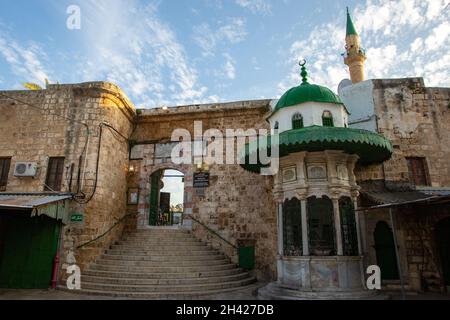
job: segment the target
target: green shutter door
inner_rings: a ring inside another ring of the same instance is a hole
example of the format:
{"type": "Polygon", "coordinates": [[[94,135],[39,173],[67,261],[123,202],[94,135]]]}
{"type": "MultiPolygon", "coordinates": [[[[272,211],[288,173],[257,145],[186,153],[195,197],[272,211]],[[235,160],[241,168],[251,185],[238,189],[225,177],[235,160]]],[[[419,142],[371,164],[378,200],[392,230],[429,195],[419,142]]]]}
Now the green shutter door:
{"type": "Polygon", "coordinates": [[[151,176],[151,185],[150,202],[150,206],[149,225],[152,226],[156,226],[158,221],[158,211],[159,189],[159,185],[161,172],[159,171],[158,171],[151,176]]]}
{"type": "Polygon", "coordinates": [[[48,288],[51,281],[53,262],[57,247],[60,224],[55,220],[44,216],[33,218],[17,215],[19,216],[8,216],[5,220],[5,229],[3,250],[0,261],[0,287],[7,288],[21,288],[25,289],[38,288],[48,288]]]}
{"type": "Polygon", "coordinates": [[[437,225],[436,230],[436,237],[441,261],[444,280],[446,286],[450,286],[450,218],[448,218],[443,220],[437,225]]]}
{"type": "Polygon", "coordinates": [[[394,241],[393,236],[391,229],[387,223],[382,221],[377,223],[374,235],[377,263],[381,270],[381,276],[383,280],[399,280],[399,274],[397,264],[394,241]]]}

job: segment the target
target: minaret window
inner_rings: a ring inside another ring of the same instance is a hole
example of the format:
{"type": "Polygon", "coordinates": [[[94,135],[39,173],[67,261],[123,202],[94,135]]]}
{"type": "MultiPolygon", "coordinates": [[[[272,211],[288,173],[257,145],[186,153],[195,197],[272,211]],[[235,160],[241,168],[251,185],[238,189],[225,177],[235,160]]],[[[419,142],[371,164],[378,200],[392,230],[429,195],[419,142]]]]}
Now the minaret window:
{"type": "Polygon", "coordinates": [[[322,118],[323,126],[328,127],[334,127],[334,122],[333,117],[330,111],[325,111],[323,114],[322,118]]]}
{"type": "Polygon", "coordinates": [[[292,118],[292,127],[295,131],[295,129],[300,129],[304,127],[303,118],[301,114],[300,113],[296,113],[292,118]]]}
{"type": "Polygon", "coordinates": [[[278,130],[279,128],[279,123],[277,120],[274,125],[274,130],[278,130]]]}

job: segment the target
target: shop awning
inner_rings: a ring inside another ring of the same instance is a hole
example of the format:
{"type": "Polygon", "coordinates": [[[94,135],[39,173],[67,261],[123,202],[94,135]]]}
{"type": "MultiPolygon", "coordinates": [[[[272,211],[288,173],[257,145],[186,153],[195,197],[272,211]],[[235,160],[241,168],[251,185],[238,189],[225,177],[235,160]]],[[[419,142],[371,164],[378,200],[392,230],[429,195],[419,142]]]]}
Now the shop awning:
{"type": "Polygon", "coordinates": [[[418,187],[414,190],[389,190],[388,188],[364,189],[364,185],[363,188],[360,192],[363,197],[375,204],[369,208],[360,208],[360,210],[365,210],[385,208],[396,207],[408,205],[434,205],[450,203],[450,189],[442,188],[433,188],[429,187],[423,188],[418,187]]]}
{"type": "Polygon", "coordinates": [[[67,223],[68,219],[69,205],[69,200],[72,199],[72,194],[38,193],[0,193],[0,213],[13,210],[18,211],[31,212],[31,217],[45,215],[56,220],[60,220],[64,223],[67,223]]]}

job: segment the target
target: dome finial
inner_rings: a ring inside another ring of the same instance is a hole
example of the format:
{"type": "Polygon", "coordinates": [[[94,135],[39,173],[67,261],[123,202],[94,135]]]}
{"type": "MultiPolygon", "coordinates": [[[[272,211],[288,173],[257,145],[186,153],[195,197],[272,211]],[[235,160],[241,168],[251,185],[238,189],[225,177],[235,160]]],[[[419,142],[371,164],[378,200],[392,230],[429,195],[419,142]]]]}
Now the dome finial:
{"type": "Polygon", "coordinates": [[[299,64],[301,67],[302,85],[304,85],[309,84],[307,79],[308,73],[307,73],[305,65],[306,65],[306,60],[304,59],[300,61],[299,64]]]}

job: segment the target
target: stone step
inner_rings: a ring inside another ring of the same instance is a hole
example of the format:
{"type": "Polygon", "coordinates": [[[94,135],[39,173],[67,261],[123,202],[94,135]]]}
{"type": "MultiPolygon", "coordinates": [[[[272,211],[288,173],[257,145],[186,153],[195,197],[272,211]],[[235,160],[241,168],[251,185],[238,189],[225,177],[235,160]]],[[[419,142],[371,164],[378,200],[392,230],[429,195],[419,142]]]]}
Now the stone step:
{"type": "Polygon", "coordinates": [[[149,233],[151,234],[128,234],[121,236],[124,238],[128,238],[149,239],[177,239],[196,238],[191,234],[187,233],[179,234],[172,234],[168,233],[164,234],[153,234],[149,233]]]}
{"type": "Polygon", "coordinates": [[[58,290],[65,291],[76,294],[103,297],[123,298],[145,300],[143,299],[158,300],[183,300],[202,299],[202,298],[240,290],[251,289],[255,286],[251,284],[246,286],[230,288],[218,290],[209,290],[201,292],[153,292],[149,293],[137,292],[125,292],[111,291],[91,290],[87,290],[82,288],[82,290],[69,290],[64,286],[58,286],[58,290]]]}
{"type": "Polygon", "coordinates": [[[109,260],[101,258],[97,260],[97,264],[104,265],[128,266],[147,267],[185,267],[206,266],[221,265],[230,263],[229,259],[207,260],[203,260],[185,261],[181,260],[177,261],[138,261],[116,260],[109,260]]]}
{"type": "Polygon", "coordinates": [[[176,293],[181,292],[189,292],[225,289],[230,288],[248,285],[255,282],[255,280],[252,276],[245,279],[225,282],[207,283],[183,285],[124,285],[108,284],[88,282],[85,281],[81,283],[82,288],[86,290],[114,291],[125,292],[141,292],[145,293],[154,292],[165,292],[169,293],[172,292],[176,293]]]}
{"type": "Polygon", "coordinates": [[[145,245],[139,246],[125,245],[123,244],[119,245],[115,244],[111,246],[111,249],[128,250],[134,250],[138,249],[151,250],[170,251],[179,249],[180,250],[187,251],[200,250],[210,248],[205,244],[199,243],[197,244],[190,244],[168,245],[163,245],[159,246],[151,245],[145,245]]]}
{"type": "Polygon", "coordinates": [[[167,273],[169,272],[161,273],[144,273],[122,272],[111,271],[87,270],[82,273],[83,275],[94,277],[115,278],[122,278],[145,279],[179,279],[208,278],[230,276],[239,274],[245,272],[239,268],[231,268],[227,269],[215,271],[201,271],[189,272],[167,273]]]}
{"type": "Polygon", "coordinates": [[[191,231],[185,230],[158,230],[152,229],[150,230],[136,230],[132,232],[127,232],[123,233],[123,236],[134,235],[143,236],[160,235],[165,236],[170,235],[174,236],[181,235],[192,235],[191,231]]]}
{"type": "Polygon", "coordinates": [[[105,254],[101,255],[100,259],[103,260],[136,261],[162,262],[171,262],[194,261],[205,261],[224,260],[225,256],[220,254],[212,255],[190,255],[186,252],[181,255],[117,255],[105,254]]]}
{"type": "Polygon", "coordinates": [[[153,267],[131,266],[117,265],[111,265],[99,264],[95,263],[90,265],[88,270],[97,271],[127,272],[148,274],[161,273],[179,273],[198,272],[202,272],[219,271],[228,270],[236,268],[236,265],[230,263],[221,265],[201,266],[185,266],[165,267],[161,266],[153,267]]]}
{"type": "Polygon", "coordinates": [[[119,240],[114,244],[121,245],[134,246],[139,247],[152,245],[150,246],[177,246],[182,244],[185,245],[204,245],[201,241],[194,239],[189,239],[191,240],[186,240],[178,242],[168,241],[137,241],[119,240]]]}
{"type": "Polygon", "coordinates": [[[84,275],[82,276],[81,281],[82,284],[86,282],[99,284],[124,285],[128,285],[132,286],[137,285],[141,286],[166,285],[187,285],[204,284],[217,283],[230,282],[234,281],[243,280],[249,277],[249,273],[241,273],[237,274],[229,275],[217,277],[204,277],[188,278],[190,277],[182,278],[178,278],[173,279],[169,278],[149,279],[135,278],[129,277],[125,278],[109,277],[103,277],[84,275]]]}
{"type": "Polygon", "coordinates": [[[198,240],[190,237],[188,238],[179,238],[175,239],[171,238],[166,239],[158,238],[132,238],[126,237],[128,238],[123,238],[119,240],[125,242],[127,242],[151,244],[149,243],[166,244],[171,245],[187,242],[201,242],[198,240]]]}
{"type": "Polygon", "coordinates": [[[150,250],[144,249],[136,250],[134,249],[126,250],[110,249],[106,251],[106,254],[113,255],[130,255],[141,256],[154,255],[161,256],[159,255],[172,256],[177,256],[182,255],[187,253],[192,256],[207,256],[216,255],[220,254],[216,251],[208,248],[203,249],[205,250],[193,250],[189,251],[183,250],[174,250],[170,251],[156,250],[150,250]]]}
{"type": "Polygon", "coordinates": [[[80,293],[104,296],[109,296],[125,298],[172,299],[190,299],[207,294],[221,293],[250,285],[256,281],[251,275],[230,262],[230,260],[221,253],[209,247],[204,243],[195,238],[192,234],[185,230],[179,230],[172,228],[140,230],[123,234],[122,238],[113,245],[82,273],[82,289],[80,293]]]}

